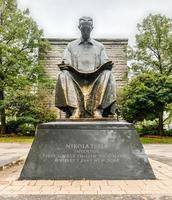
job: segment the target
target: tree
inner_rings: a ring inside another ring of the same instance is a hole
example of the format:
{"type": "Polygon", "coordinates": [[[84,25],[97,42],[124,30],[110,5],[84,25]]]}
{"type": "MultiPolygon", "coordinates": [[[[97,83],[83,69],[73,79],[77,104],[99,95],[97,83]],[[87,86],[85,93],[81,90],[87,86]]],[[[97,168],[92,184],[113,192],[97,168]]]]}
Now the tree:
{"type": "Polygon", "coordinates": [[[150,120],[157,119],[158,117],[159,121],[158,122],[159,132],[162,136],[163,132],[163,113],[166,108],[168,104],[172,102],[172,80],[170,77],[156,73],[143,73],[133,78],[126,88],[123,90],[121,96],[119,100],[120,104],[120,109],[123,116],[127,121],[132,122],[142,121],[145,119],[150,120]]]}
{"type": "Polygon", "coordinates": [[[55,109],[51,106],[52,99],[52,94],[54,90],[54,84],[53,80],[50,80],[40,84],[36,89],[35,91],[33,87],[27,87],[27,90],[12,91],[12,93],[9,93],[9,97],[8,96],[6,98],[9,103],[7,113],[6,111],[7,116],[10,116],[7,123],[7,133],[15,133],[30,134],[35,132],[36,125],[39,123],[53,121],[57,118],[57,113],[55,109]]]}
{"type": "Polygon", "coordinates": [[[136,36],[136,45],[132,48],[129,51],[129,57],[131,61],[132,70],[137,73],[150,71],[154,71],[158,73],[167,75],[168,76],[172,74],[172,20],[166,17],[167,16],[157,15],[153,15],[151,14],[143,20],[142,24],[138,24],[137,26],[138,30],[138,34],[136,36]]]}
{"type": "Polygon", "coordinates": [[[8,107],[9,103],[6,99],[6,96],[8,96],[8,91],[22,90],[27,86],[31,86],[36,83],[44,76],[44,72],[43,67],[39,64],[38,59],[38,49],[44,49],[46,46],[46,41],[42,40],[43,32],[39,29],[37,25],[29,15],[29,10],[22,11],[17,8],[16,0],[0,0],[0,62],[0,99],[1,133],[5,133],[6,121],[6,114],[5,112],[8,107]]]}
{"type": "MultiPolygon", "coordinates": [[[[130,48],[128,56],[131,62],[131,69],[134,73],[136,75],[144,73],[151,73],[153,72],[159,74],[157,75],[160,79],[160,81],[154,76],[152,80],[154,84],[155,79],[160,85],[156,84],[159,89],[155,90],[157,92],[156,97],[157,97],[161,98],[161,96],[159,97],[159,90],[166,83],[162,80],[171,80],[172,70],[172,21],[171,19],[161,15],[153,15],[151,14],[143,20],[142,24],[137,25],[138,30],[138,34],[136,36],[136,45],[132,48],[130,48]]],[[[163,113],[165,108],[164,106],[168,102],[164,102],[162,106],[159,105],[160,101],[156,98],[158,105],[156,105],[162,107],[159,110],[159,125],[160,133],[164,132],[163,131],[163,113]]],[[[146,113],[145,114],[147,117],[153,111],[145,108],[145,111],[141,111],[146,113]]],[[[147,103],[152,102],[147,99],[147,103]]],[[[143,84],[138,82],[139,86],[143,84]]],[[[138,80],[141,80],[139,75],[138,80]]],[[[142,105],[139,103],[138,107],[142,105]]],[[[144,74],[142,78],[145,78],[144,74]]],[[[144,96],[144,91],[142,91],[144,96]]]]}

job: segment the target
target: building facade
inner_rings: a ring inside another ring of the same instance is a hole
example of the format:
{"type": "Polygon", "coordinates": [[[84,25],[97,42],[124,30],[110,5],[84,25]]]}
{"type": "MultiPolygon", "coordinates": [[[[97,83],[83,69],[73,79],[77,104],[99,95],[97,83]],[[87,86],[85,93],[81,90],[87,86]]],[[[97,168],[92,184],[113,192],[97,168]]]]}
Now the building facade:
{"type": "MultiPolygon", "coordinates": [[[[113,72],[114,75],[116,80],[116,84],[117,90],[122,87],[124,87],[127,83],[128,76],[127,57],[127,50],[128,40],[126,39],[94,39],[104,44],[106,52],[110,60],[114,63],[113,72]]],[[[59,71],[58,64],[62,61],[63,53],[68,43],[75,39],[67,39],[49,38],[45,38],[49,41],[50,47],[47,51],[44,57],[44,61],[45,69],[46,73],[54,80],[56,80],[59,71]]],[[[53,95],[50,99],[49,106],[50,104],[53,108],[54,106],[54,97],[53,95]]],[[[64,113],[57,111],[59,118],[60,118],[64,117],[64,113]]]]}

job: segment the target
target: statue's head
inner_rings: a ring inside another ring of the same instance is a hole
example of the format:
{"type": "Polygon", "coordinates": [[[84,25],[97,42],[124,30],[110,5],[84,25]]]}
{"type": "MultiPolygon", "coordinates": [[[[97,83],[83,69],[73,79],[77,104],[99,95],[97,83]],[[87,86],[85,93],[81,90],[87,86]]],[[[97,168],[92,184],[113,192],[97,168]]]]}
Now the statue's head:
{"type": "Polygon", "coordinates": [[[85,40],[89,39],[91,31],[92,31],[93,27],[93,19],[91,17],[83,16],[85,17],[81,17],[79,20],[79,24],[78,28],[81,30],[82,38],[85,40]]]}

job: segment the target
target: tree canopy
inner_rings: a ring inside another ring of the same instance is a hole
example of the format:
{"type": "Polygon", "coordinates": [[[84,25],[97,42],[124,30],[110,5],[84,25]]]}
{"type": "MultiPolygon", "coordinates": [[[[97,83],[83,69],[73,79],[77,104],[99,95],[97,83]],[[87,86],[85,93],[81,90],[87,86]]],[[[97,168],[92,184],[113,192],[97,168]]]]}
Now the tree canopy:
{"type": "Polygon", "coordinates": [[[161,15],[153,15],[151,14],[145,18],[142,23],[137,25],[138,30],[138,34],[136,36],[136,42],[135,46],[129,48],[128,55],[130,60],[131,70],[134,74],[134,78],[130,81],[128,86],[124,90],[121,99],[121,111],[125,119],[129,121],[134,122],[141,121],[145,119],[151,120],[155,119],[159,119],[159,131],[161,135],[163,132],[163,116],[164,112],[172,101],[172,21],[171,19],[161,15]]]}
{"type": "Polygon", "coordinates": [[[137,25],[138,30],[138,34],[136,36],[136,45],[129,50],[129,58],[131,61],[132,70],[136,73],[153,71],[158,73],[167,75],[168,76],[172,74],[172,21],[171,19],[161,15],[153,15],[151,14],[143,20],[142,23],[137,25]]]}
{"type": "Polygon", "coordinates": [[[39,57],[39,49],[44,49],[47,45],[46,41],[42,39],[43,31],[39,29],[36,23],[29,15],[28,9],[23,11],[17,8],[17,4],[16,0],[0,0],[0,63],[0,104],[1,126],[1,132],[5,134],[5,130],[6,118],[5,111],[8,107],[9,103],[6,97],[9,96],[9,92],[17,90],[22,90],[26,87],[32,87],[36,82],[36,84],[41,80],[45,81],[45,74],[42,66],[40,65],[38,57],[39,57]]]}
{"type": "Polygon", "coordinates": [[[145,119],[150,120],[154,119],[159,117],[159,113],[163,112],[168,104],[172,102],[172,80],[170,77],[153,73],[143,73],[133,78],[127,87],[123,90],[121,100],[121,108],[122,114],[126,120],[131,122],[142,121],[145,119]]]}

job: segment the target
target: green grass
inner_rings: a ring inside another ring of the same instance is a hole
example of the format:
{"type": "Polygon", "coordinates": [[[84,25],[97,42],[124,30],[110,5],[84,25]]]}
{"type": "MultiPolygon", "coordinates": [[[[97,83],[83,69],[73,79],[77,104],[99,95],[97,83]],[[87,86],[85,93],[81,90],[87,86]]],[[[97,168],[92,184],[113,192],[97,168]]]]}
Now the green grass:
{"type": "MultiPolygon", "coordinates": [[[[20,142],[23,143],[32,143],[34,139],[34,136],[2,136],[4,137],[0,137],[0,142],[15,143],[15,142],[20,143],[20,142]]],[[[168,137],[152,138],[142,137],[140,138],[142,143],[145,144],[172,144],[172,137],[168,137]]]]}
{"type": "Polygon", "coordinates": [[[0,142],[2,142],[6,143],[4,142],[9,143],[16,143],[14,142],[19,143],[21,143],[19,142],[24,143],[32,143],[34,138],[34,136],[5,136],[7,137],[4,136],[2,137],[0,137],[0,142]]]}
{"type": "Polygon", "coordinates": [[[140,138],[142,143],[145,144],[172,144],[172,137],[166,137],[154,138],[142,137],[140,138]]]}

